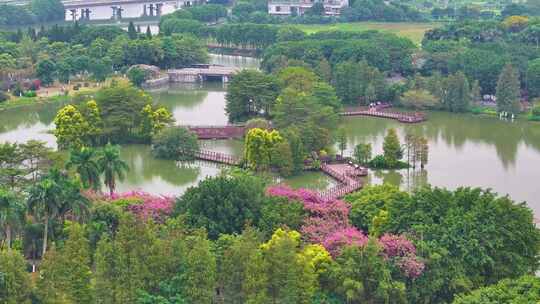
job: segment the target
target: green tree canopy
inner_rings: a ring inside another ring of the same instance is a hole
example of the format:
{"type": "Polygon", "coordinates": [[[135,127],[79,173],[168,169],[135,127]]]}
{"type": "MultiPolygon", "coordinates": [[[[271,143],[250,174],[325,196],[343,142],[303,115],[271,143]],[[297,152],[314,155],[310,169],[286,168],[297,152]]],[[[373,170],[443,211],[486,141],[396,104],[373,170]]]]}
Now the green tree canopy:
{"type": "Polygon", "coordinates": [[[464,294],[458,295],[456,299],[451,303],[455,304],[472,304],[495,303],[505,304],[516,303],[537,303],[540,299],[540,279],[534,276],[529,275],[514,279],[504,279],[496,284],[474,290],[469,294],[464,294]]]}
{"type": "Polygon", "coordinates": [[[499,77],[497,85],[497,108],[499,112],[503,111],[516,114],[520,112],[520,103],[521,97],[520,88],[519,73],[515,70],[511,64],[507,64],[504,68],[499,77]]]}
{"type": "Polygon", "coordinates": [[[9,304],[24,303],[29,303],[29,299],[31,291],[31,284],[30,277],[26,270],[26,262],[23,255],[19,252],[15,250],[0,250],[0,302],[9,304]]]}
{"type": "Polygon", "coordinates": [[[527,83],[530,97],[540,97],[540,58],[539,58],[529,62],[527,72],[527,83]]]}
{"type": "Polygon", "coordinates": [[[152,137],[152,153],[155,157],[159,158],[177,160],[192,160],[195,158],[195,154],[199,151],[199,146],[197,136],[186,128],[180,127],[171,127],[163,130],[152,137]]]}
{"type": "Polygon", "coordinates": [[[100,174],[101,172],[96,160],[97,155],[97,151],[93,148],[82,147],[80,150],[74,150],[70,151],[69,159],[66,165],[66,169],[74,168],[74,169],[82,183],[83,187],[87,189],[99,190],[101,185],[101,181],[100,174]]]}
{"type": "Polygon", "coordinates": [[[262,114],[268,117],[270,108],[272,107],[278,94],[278,88],[276,80],[271,76],[255,70],[243,70],[234,76],[228,87],[226,98],[226,111],[229,116],[229,121],[234,122],[247,120],[250,117],[262,114]]]}
{"type": "Polygon", "coordinates": [[[389,129],[384,139],[383,145],[384,157],[386,162],[389,167],[396,167],[403,156],[403,152],[397,133],[395,129],[389,129]]]}
{"type": "Polygon", "coordinates": [[[479,189],[460,188],[455,191],[429,187],[418,190],[408,199],[389,201],[384,209],[388,213],[379,223],[379,231],[394,233],[407,233],[418,236],[416,243],[419,252],[428,257],[425,273],[410,286],[409,293],[411,301],[416,302],[420,299],[433,302],[438,300],[451,301],[455,293],[464,292],[486,285],[493,284],[504,278],[514,278],[534,272],[538,266],[537,251],[540,245],[540,233],[534,224],[532,211],[524,203],[516,204],[507,197],[499,197],[492,192],[479,189]]]}
{"type": "Polygon", "coordinates": [[[370,239],[366,245],[362,247],[350,246],[345,248],[342,254],[337,258],[337,262],[331,272],[336,284],[336,290],[343,300],[349,303],[407,303],[405,288],[405,284],[393,279],[391,274],[391,270],[381,254],[381,248],[374,239],[370,239]]]}
{"type": "Polygon", "coordinates": [[[92,275],[91,270],[90,252],[89,243],[84,234],[83,228],[78,223],[71,223],[69,229],[68,238],[62,248],[50,250],[45,256],[40,267],[40,277],[37,283],[39,296],[43,303],[56,303],[64,301],[82,303],[92,303],[93,293],[91,283],[91,279],[92,275]]]}
{"type": "Polygon", "coordinates": [[[36,15],[37,19],[42,22],[63,20],[65,12],[64,6],[60,0],[32,0],[30,4],[30,8],[32,12],[36,15]]]}
{"type": "Polygon", "coordinates": [[[120,158],[120,149],[118,146],[114,146],[109,143],[101,150],[98,156],[97,161],[100,171],[104,177],[104,183],[109,189],[109,194],[112,196],[114,193],[116,187],[116,183],[117,179],[121,181],[125,178],[125,174],[129,169],[127,163],[120,158]]]}
{"type": "Polygon", "coordinates": [[[198,186],[189,188],[184,195],[177,200],[174,209],[176,215],[184,214],[189,225],[196,227],[205,227],[211,239],[217,239],[221,233],[239,233],[247,223],[257,224],[261,216],[261,208],[265,199],[264,194],[265,182],[259,178],[248,174],[237,174],[232,176],[223,175],[215,177],[211,177],[199,182],[198,186]]]}

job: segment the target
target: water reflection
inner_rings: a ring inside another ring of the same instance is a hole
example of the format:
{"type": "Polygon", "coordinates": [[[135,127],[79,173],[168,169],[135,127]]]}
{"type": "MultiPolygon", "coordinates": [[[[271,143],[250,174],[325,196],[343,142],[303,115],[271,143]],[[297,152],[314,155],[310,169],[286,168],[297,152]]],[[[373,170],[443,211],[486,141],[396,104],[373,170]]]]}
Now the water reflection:
{"type": "Polygon", "coordinates": [[[6,110],[0,112],[0,142],[25,142],[32,139],[40,140],[46,142],[49,147],[56,148],[56,141],[54,136],[51,132],[53,125],[53,121],[57,111],[62,105],[60,104],[44,104],[6,110]]]}
{"type": "Polygon", "coordinates": [[[429,120],[423,124],[411,125],[400,124],[394,121],[380,119],[359,117],[345,119],[344,123],[348,131],[348,153],[352,153],[355,145],[362,142],[372,142],[374,154],[381,153],[384,135],[389,128],[396,128],[402,140],[408,132],[427,137],[429,144],[429,161],[425,171],[402,170],[398,172],[377,172],[371,177],[374,183],[390,182],[409,190],[428,183],[451,188],[467,185],[490,188],[501,194],[508,194],[517,201],[527,201],[536,212],[540,214],[540,189],[535,183],[540,177],[540,125],[524,121],[508,122],[489,117],[433,112],[429,114],[429,120]]]}
{"type": "Polygon", "coordinates": [[[210,63],[213,64],[228,66],[233,66],[238,67],[258,69],[260,64],[260,60],[258,58],[252,57],[238,56],[218,54],[209,54],[210,58],[210,63]]]}
{"type": "MultiPolygon", "coordinates": [[[[429,162],[425,170],[373,172],[365,179],[365,183],[376,183],[389,182],[410,190],[427,183],[452,188],[464,185],[488,187],[502,194],[509,194],[514,200],[525,201],[535,210],[536,214],[540,214],[540,188],[538,184],[540,177],[540,125],[524,121],[504,122],[494,118],[433,112],[429,114],[429,121],[416,125],[406,125],[390,120],[371,118],[350,117],[343,120],[347,131],[348,148],[346,154],[350,155],[357,143],[372,142],[374,153],[381,153],[384,135],[389,128],[396,128],[402,139],[408,131],[425,136],[430,144],[429,162]]],[[[132,168],[126,180],[118,185],[119,191],[139,189],[154,193],[180,194],[206,176],[218,174],[223,167],[205,162],[179,163],[151,158],[149,146],[123,146],[121,156],[132,168]]],[[[210,124],[217,125],[227,123],[227,117],[224,111],[226,87],[220,83],[175,85],[150,92],[156,101],[169,108],[179,124],[210,124]]],[[[0,142],[23,142],[33,138],[45,141],[52,147],[56,147],[55,138],[50,132],[53,127],[52,122],[60,104],[47,104],[4,111],[0,112],[0,142]]],[[[305,187],[313,189],[326,189],[335,185],[333,180],[319,173],[309,173],[286,180],[292,187],[305,187]]],[[[229,140],[225,141],[205,141],[202,148],[241,156],[243,141],[229,140]]],[[[240,65],[257,68],[257,59],[231,56],[211,55],[212,63],[227,65],[240,65]]]]}
{"type": "Polygon", "coordinates": [[[150,91],[150,94],[153,98],[155,102],[165,106],[172,112],[177,124],[184,125],[222,125],[227,124],[228,120],[225,110],[225,99],[226,89],[222,83],[211,82],[202,84],[172,84],[164,88],[158,90],[150,91]]]}
{"type": "Polygon", "coordinates": [[[295,189],[299,188],[303,188],[315,190],[325,190],[335,186],[336,185],[336,181],[326,175],[322,174],[318,172],[307,172],[302,175],[288,178],[284,181],[286,184],[295,189]]]}

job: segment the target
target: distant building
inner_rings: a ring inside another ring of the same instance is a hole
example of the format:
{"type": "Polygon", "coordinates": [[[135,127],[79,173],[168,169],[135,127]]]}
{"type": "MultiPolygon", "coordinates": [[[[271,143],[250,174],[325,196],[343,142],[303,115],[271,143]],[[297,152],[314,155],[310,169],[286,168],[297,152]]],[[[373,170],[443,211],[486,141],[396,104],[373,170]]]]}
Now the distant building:
{"type": "MultiPolygon", "coordinates": [[[[317,0],[268,0],[268,13],[272,15],[279,16],[302,15],[309,9],[310,9],[317,0]]],[[[349,0],[322,0],[325,10],[325,15],[330,16],[335,16],[340,15],[342,9],[349,6],[349,0]]]]}

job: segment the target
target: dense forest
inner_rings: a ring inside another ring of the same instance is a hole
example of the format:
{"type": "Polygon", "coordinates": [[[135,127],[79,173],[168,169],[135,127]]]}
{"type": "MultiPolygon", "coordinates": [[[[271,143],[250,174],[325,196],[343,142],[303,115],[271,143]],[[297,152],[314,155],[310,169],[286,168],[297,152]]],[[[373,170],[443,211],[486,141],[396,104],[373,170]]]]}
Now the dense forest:
{"type": "Polygon", "coordinates": [[[202,43],[193,36],[176,34],[164,37],[153,37],[147,34],[134,31],[128,33],[115,26],[83,26],[76,25],[63,27],[57,26],[41,30],[37,33],[30,28],[26,33],[21,32],[9,33],[4,36],[11,41],[4,40],[0,45],[0,59],[2,63],[2,72],[23,71],[30,76],[34,74],[45,86],[56,80],[67,84],[71,78],[80,77],[90,77],[98,81],[103,81],[115,71],[126,71],[130,66],[138,64],[147,64],[154,65],[164,68],[175,68],[188,66],[197,63],[203,63],[208,60],[207,52],[202,43]]]}
{"type": "Polygon", "coordinates": [[[60,21],[64,20],[64,6],[60,0],[32,0],[29,5],[9,5],[0,3],[0,26],[17,26],[56,21],[60,21]]]}
{"type": "MultiPolygon", "coordinates": [[[[349,196],[343,201],[322,201],[315,193],[270,185],[264,179],[242,171],[230,171],[216,177],[207,178],[178,198],[154,196],[140,192],[106,195],[79,192],[81,185],[71,177],[72,172],[85,172],[93,160],[73,153],[66,173],[43,167],[36,169],[44,173],[35,179],[21,180],[0,192],[2,212],[3,241],[0,253],[0,299],[6,303],[364,303],[452,303],[477,303],[478,299],[495,296],[497,289],[511,292],[514,299],[539,299],[538,278],[523,276],[515,285],[509,280],[533,273],[538,264],[537,251],[540,244],[540,234],[534,226],[530,209],[487,191],[465,188],[452,191],[435,188],[425,188],[409,194],[390,186],[374,186],[349,196]],[[43,257],[39,264],[40,276],[30,279],[25,258],[34,258],[43,257]]],[[[111,147],[105,147],[95,160],[99,166],[114,162],[114,156],[107,156],[111,147]]],[[[1,148],[25,151],[28,147],[8,145],[1,148]]],[[[47,154],[39,154],[39,160],[48,160],[47,154]]],[[[31,169],[18,163],[19,170],[31,169]]],[[[7,177],[3,165],[1,178],[7,177]]]]}

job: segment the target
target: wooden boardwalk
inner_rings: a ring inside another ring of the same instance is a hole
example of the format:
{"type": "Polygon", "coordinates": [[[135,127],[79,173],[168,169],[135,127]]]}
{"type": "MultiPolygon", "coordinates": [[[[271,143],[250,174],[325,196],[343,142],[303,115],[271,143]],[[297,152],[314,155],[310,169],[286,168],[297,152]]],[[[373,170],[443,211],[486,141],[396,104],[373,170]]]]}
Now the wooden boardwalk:
{"type": "Polygon", "coordinates": [[[227,165],[236,166],[240,164],[240,159],[237,157],[223,153],[206,150],[200,150],[194,154],[197,159],[219,163],[227,165]]]}
{"type": "Polygon", "coordinates": [[[400,112],[382,111],[375,108],[368,109],[354,109],[340,113],[341,116],[367,116],[383,118],[392,119],[396,120],[403,123],[417,123],[422,122],[426,120],[425,114],[417,112],[412,113],[400,112]]]}
{"type": "Polygon", "coordinates": [[[341,198],[348,194],[363,188],[363,183],[356,178],[367,175],[367,168],[356,168],[348,164],[322,164],[321,169],[323,172],[332,177],[338,181],[338,185],[324,191],[319,192],[319,195],[323,200],[328,201],[341,198]]]}
{"type": "Polygon", "coordinates": [[[245,127],[242,125],[227,125],[225,126],[187,126],[188,129],[196,134],[199,140],[224,139],[240,138],[244,136],[245,131],[245,127]]]}

